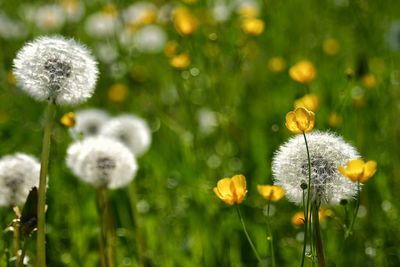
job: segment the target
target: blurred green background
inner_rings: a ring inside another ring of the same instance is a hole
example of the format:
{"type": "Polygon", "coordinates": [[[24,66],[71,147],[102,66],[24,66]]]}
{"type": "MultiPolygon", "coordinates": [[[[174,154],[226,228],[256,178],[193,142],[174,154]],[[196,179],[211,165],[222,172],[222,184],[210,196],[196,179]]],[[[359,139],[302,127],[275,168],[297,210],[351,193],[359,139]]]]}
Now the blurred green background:
{"type": "MultiPolygon", "coordinates": [[[[396,196],[400,188],[400,112],[400,2],[395,0],[259,1],[204,1],[200,0],[143,2],[148,9],[129,13],[128,8],[139,3],[134,1],[0,1],[0,156],[20,151],[40,157],[42,128],[47,104],[36,102],[17,88],[11,74],[13,58],[24,43],[38,36],[57,34],[75,38],[91,49],[99,61],[100,75],[95,95],[86,103],[78,107],[62,107],[58,109],[51,154],[47,220],[47,248],[48,266],[98,266],[97,242],[98,224],[95,189],[74,177],[65,165],[66,148],[72,141],[66,128],[58,122],[63,113],[91,107],[104,109],[112,114],[133,113],[145,118],[151,127],[153,140],[150,151],[139,159],[140,170],[134,181],[138,202],[134,203],[128,193],[133,187],[111,192],[111,198],[117,237],[117,266],[137,266],[137,230],[134,226],[133,211],[136,205],[142,222],[142,234],[149,266],[257,266],[257,261],[248,244],[234,209],[223,204],[211,191],[219,179],[241,173],[246,176],[249,192],[241,207],[250,235],[266,264],[270,266],[265,213],[266,201],[259,196],[256,189],[257,184],[272,184],[271,159],[275,150],[292,135],[284,126],[285,114],[294,108],[294,101],[308,93],[315,94],[319,100],[316,116],[316,129],[336,132],[356,147],[365,159],[378,161],[378,172],[362,189],[360,210],[353,235],[344,243],[344,207],[327,207],[333,212],[322,224],[327,266],[400,266],[400,199],[396,196]],[[316,68],[316,78],[307,85],[295,82],[288,74],[289,68],[301,60],[310,60],[316,68]],[[265,27],[255,35],[242,27],[246,16],[262,20],[265,27]],[[144,41],[136,33],[151,23],[163,33],[144,41]],[[173,57],[183,53],[191,59],[186,66],[173,66],[173,57]],[[174,12],[184,6],[184,30],[179,26],[174,12]],[[145,49],[159,41],[158,49],[145,49]],[[96,21],[93,14],[103,14],[102,18],[96,21]]],[[[284,199],[272,205],[272,220],[277,266],[299,266],[302,246],[301,235],[303,228],[291,225],[292,215],[301,209],[284,199]]],[[[0,208],[2,230],[12,221],[13,214],[10,208],[0,208]]],[[[7,266],[4,252],[10,237],[5,231],[0,242],[2,253],[0,266],[7,266]]],[[[33,241],[27,255],[34,259],[33,241]]]]}

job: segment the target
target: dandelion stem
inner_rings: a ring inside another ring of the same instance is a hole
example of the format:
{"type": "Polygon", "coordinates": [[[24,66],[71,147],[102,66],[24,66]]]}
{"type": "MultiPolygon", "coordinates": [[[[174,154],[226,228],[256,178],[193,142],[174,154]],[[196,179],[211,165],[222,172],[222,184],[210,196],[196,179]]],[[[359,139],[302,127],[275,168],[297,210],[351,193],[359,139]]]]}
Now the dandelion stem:
{"type": "Polygon", "coordinates": [[[142,234],[142,227],[140,215],[137,209],[137,203],[138,201],[137,196],[136,187],[134,183],[131,183],[131,184],[128,189],[128,192],[130,201],[131,211],[132,213],[135,226],[136,240],[137,249],[138,257],[138,266],[141,267],[147,266],[147,264],[145,264],[145,251],[146,251],[144,242],[142,234]]]}
{"type": "Polygon", "coordinates": [[[308,230],[310,207],[310,199],[311,179],[311,160],[309,151],[308,144],[305,132],[303,130],[303,135],[306,147],[308,163],[308,173],[307,194],[307,201],[305,206],[304,223],[304,234],[303,249],[301,263],[301,267],[305,266],[304,265],[304,262],[306,251],[307,238],[308,234],[308,230]]]}
{"type": "Polygon", "coordinates": [[[269,243],[271,260],[272,264],[272,267],[274,267],[276,266],[275,261],[275,256],[273,242],[273,238],[271,226],[270,215],[270,205],[271,201],[269,200],[268,199],[267,208],[267,220],[268,236],[267,238],[269,243]]]}
{"type": "Polygon", "coordinates": [[[325,267],[325,263],[323,247],[320,229],[319,218],[319,205],[315,201],[314,204],[312,215],[312,220],[314,228],[314,238],[315,242],[317,259],[318,263],[318,267],[325,267]]]}
{"type": "Polygon", "coordinates": [[[54,122],[54,117],[56,113],[56,105],[54,99],[50,99],[48,106],[46,124],[44,130],[42,148],[41,163],[39,183],[38,192],[37,221],[37,234],[36,257],[37,267],[46,267],[46,255],[45,232],[45,216],[46,194],[46,179],[48,171],[50,149],[51,139],[51,134],[54,122]]]}
{"type": "Polygon", "coordinates": [[[19,219],[15,219],[13,222],[13,252],[15,259],[15,265],[16,267],[20,266],[19,262],[21,261],[20,254],[20,241],[21,243],[20,236],[20,226],[19,219]]]}
{"type": "Polygon", "coordinates": [[[238,205],[234,205],[236,206],[237,213],[241,222],[244,232],[249,243],[257,259],[261,265],[263,264],[261,258],[258,253],[248,233],[242,216],[238,205]]]}
{"type": "Polygon", "coordinates": [[[97,192],[98,205],[100,216],[100,228],[101,226],[100,235],[100,253],[103,253],[103,255],[100,255],[100,259],[102,260],[105,267],[114,267],[114,233],[112,228],[110,212],[108,204],[108,193],[106,187],[100,187],[97,192]]]}
{"type": "Polygon", "coordinates": [[[352,233],[352,232],[354,225],[358,212],[360,204],[360,183],[358,180],[357,185],[357,194],[356,205],[354,213],[352,219],[348,228],[345,233],[345,239],[347,239],[352,233]]]}

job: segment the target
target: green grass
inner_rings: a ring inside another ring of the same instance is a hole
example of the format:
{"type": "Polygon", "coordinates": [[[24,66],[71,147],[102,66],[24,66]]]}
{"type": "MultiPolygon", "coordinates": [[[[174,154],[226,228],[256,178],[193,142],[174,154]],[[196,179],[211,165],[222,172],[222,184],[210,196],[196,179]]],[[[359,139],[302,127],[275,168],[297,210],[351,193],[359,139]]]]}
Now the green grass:
{"type": "MultiPolygon", "coordinates": [[[[211,191],[219,179],[241,173],[247,177],[248,195],[240,207],[249,232],[262,258],[269,262],[266,216],[262,213],[267,203],[257,193],[256,184],[272,184],[271,159],[275,150],[292,135],[284,126],[285,113],[293,109],[293,100],[304,95],[308,89],[290,79],[287,70],[277,73],[269,71],[267,61],[274,56],[281,56],[289,67],[302,59],[310,59],[317,68],[317,77],[308,88],[320,98],[320,106],[316,113],[316,129],[337,132],[356,147],[365,159],[378,161],[378,173],[362,188],[361,204],[366,216],[357,219],[353,235],[344,243],[344,212],[341,206],[329,207],[334,213],[321,224],[327,266],[400,266],[400,201],[397,195],[400,188],[400,124],[399,119],[400,91],[400,52],[389,49],[385,37],[392,21],[399,20],[400,1],[349,1],[347,6],[335,6],[333,1],[260,1],[261,17],[265,22],[265,29],[260,37],[246,36],[240,29],[240,18],[236,13],[224,24],[210,23],[205,14],[214,1],[201,1],[188,7],[199,17],[200,27],[191,37],[181,37],[170,23],[163,25],[170,39],[178,41],[181,50],[190,53],[191,65],[187,70],[172,70],[164,53],[152,55],[128,52],[121,47],[118,62],[127,66],[127,72],[113,77],[109,64],[100,63],[100,76],[94,98],[80,107],[62,107],[58,110],[50,157],[47,222],[47,266],[98,266],[97,238],[99,217],[97,213],[95,189],[74,177],[65,165],[66,147],[72,142],[67,130],[58,122],[63,113],[89,107],[104,108],[112,114],[135,113],[147,119],[153,131],[153,141],[150,151],[138,160],[140,169],[134,181],[139,201],[146,201],[150,209],[141,215],[148,258],[153,266],[257,266],[257,261],[246,239],[234,208],[224,205],[211,191]],[[217,113],[218,125],[213,133],[206,135],[199,131],[197,112],[205,107],[217,113]],[[372,89],[365,89],[358,75],[349,80],[344,73],[349,68],[374,73],[379,83],[372,89]],[[129,95],[123,103],[113,103],[107,97],[108,87],[117,82],[129,85],[129,95]],[[335,38],[341,47],[336,55],[326,55],[322,49],[323,41],[329,37],[335,38]],[[351,94],[354,87],[360,87],[364,95],[364,106],[354,105],[351,94]],[[328,118],[333,111],[344,119],[338,128],[330,128],[328,118]],[[174,102],[165,99],[174,89],[179,98],[174,102]],[[147,78],[142,80],[131,74],[131,70],[138,70],[147,78]],[[197,67],[200,75],[192,76],[188,71],[197,67]],[[221,162],[213,168],[208,163],[214,159],[221,162]],[[215,42],[207,37],[214,32],[218,37],[215,42]],[[376,64],[377,59],[384,63],[383,68],[376,64]]],[[[12,69],[12,60],[25,42],[43,33],[30,24],[26,38],[16,40],[0,38],[0,156],[19,151],[40,156],[43,124],[46,104],[35,102],[6,80],[7,72],[12,69]]],[[[304,230],[291,225],[291,216],[302,208],[284,200],[273,204],[272,229],[274,237],[277,266],[300,266],[302,243],[295,238],[304,230]]],[[[136,232],[127,188],[111,192],[110,198],[117,234],[117,266],[137,266],[136,232]]],[[[81,23],[66,23],[57,33],[76,38],[92,49],[101,41],[117,46],[117,39],[96,40],[87,35],[81,23]]],[[[27,4],[23,1],[0,1],[2,12],[18,20],[23,20],[17,10],[27,4]]],[[[10,208],[0,208],[0,226],[5,229],[14,216],[10,208]]],[[[100,9],[106,1],[98,1],[87,7],[83,18],[100,9]]],[[[10,234],[4,232],[0,242],[1,252],[5,250],[10,234]]],[[[30,258],[35,259],[34,234],[27,253],[30,258]]],[[[129,1],[114,1],[118,8],[126,7],[129,1]]],[[[0,266],[6,266],[5,253],[1,254],[0,266]]],[[[354,201],[349,204],[349,212],[353,211],[354,201]]],[[[167,1],[153,1],[159,6],[167,1]]],[[[310,261],[306,259],[306,266],[311,266],[310,261]]]]}

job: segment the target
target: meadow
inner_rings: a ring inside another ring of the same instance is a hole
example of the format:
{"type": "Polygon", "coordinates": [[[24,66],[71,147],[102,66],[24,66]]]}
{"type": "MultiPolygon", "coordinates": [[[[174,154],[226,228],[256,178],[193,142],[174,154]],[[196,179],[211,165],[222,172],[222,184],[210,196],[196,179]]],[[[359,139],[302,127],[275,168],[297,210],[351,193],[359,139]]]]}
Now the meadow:
{"type": "MultiPolygon", "coordinates": [[[[294,214],[304,209],[283,198],[276,202],[268,202],[257,192],[257,185],[273,185],[272,160],[279,147],[294,135],[285,125],[285,115],[297,105],[304,105],[315,113],[315,130],[328,131],[336,134],[355,147],[363,159],[377,161],[377,173],[362,187],[359,208],[352,235],[344,237],[357,202],[354,198],[345,205],[322,205],[321,232],[324,246],[326,266],[400,266],[400,199],[397,194],[400,189],[400,2],[392,0],[263,1],[258,0],[106,1],[61,0],[57,1],[0,1],[0,157],[18,152],[27,153],[40,159],[47,108],[46,102],[36,101],[20,89],[13,73],[13,62],[22,46],[40,36],[62,36],[74,39],[87,47],[98,62],[99,75],[93,96],[85,103],[75,106],[63,105],[57,106],[52,133],[46,202],[46,266],[100,266],[98,240],[100,219],[95,187],[78,179],[66,164],[67,148],[74,142],[70,126],[61,120],[65,114],[91,108],[101,109],[113,116],[131,113],[144,119],[151,130],[151,146],[146,153],[137,157],[138,169],[133,181],[124,187],[109,191],[109,216],[114,230],[115,266],[234,266],[273,266],[268,231],[272,232],[276,266],[300,266],[303,245],[304,227],[293,219],[294,214]],[[248,194],[237,207],[224,204],[213,191],[219,179],[241,174],[246,177],[248,194]],[[305,82],[296,81],[290,73],[292,66],[305,61],[312,63],[314,76],[305,82]],[[236,211],[239,206],[249,234],[262,260],[258,262],[246,237],[236,211]],[[307,95],[301,103],[296,101],[307,95]]],[[[0,266],[15,266],[13,255],[13,234],[8,228],[16,215],[9,205],[0,208],[1,237],[0,241],[0,266]]],[[[28,266],[35,266],[36,232],[25,240],[28,266]]],[[[304,266],[317,266],[312,256],[307,254],[304,266]]]]}

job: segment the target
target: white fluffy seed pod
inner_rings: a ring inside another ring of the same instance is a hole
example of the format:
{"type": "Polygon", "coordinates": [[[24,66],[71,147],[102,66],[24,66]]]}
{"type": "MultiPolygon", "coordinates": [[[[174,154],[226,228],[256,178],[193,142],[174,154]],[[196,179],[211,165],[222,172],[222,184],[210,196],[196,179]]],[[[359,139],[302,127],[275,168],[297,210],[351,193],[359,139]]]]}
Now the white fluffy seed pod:
{"type": "Polygon", "coordinates": [[[113,138],[121,142],[129,148],[134,155],[138,157],[142,155],[149,149],[151,142],[151,132],[148,125],[145,120],[136,116],[132,115],[122,115],[114,118],[105,123],[101,130],[100,134],[109,137],[113,138]]]}
{"type": "Polygon", "coordinates": [[[84,137],[97,136],[99,133],[102,126],[110,117],[108,113],[102,110],[98,109],[85,109],[76,112],[76,123],[74,127],[69,130],[73,138],[81,135],[84,137]]]}
{"type": "Polygon", "coordinates": [[[66,161],[67,165],[76,176],[82,180],[96,187],[106,187],[110,189],[120,188],[126,186],[134,177],[138,168],[134,155],[130,152],[128,148],[117,141],[106,137],[92,137],[74,143],[68,148],[66,161]]]}
{"type": "Polygon", "coordinates": [[[22,153],[16,153],[16,154],[4,156],[0,160],[0,206],[10,206],[21,205],[25,202],[31,188],[39,185],[40,164],[36,158],[22,153]]]}
{"type": "MultiPolygon", "coordinates": [[[[311,161],[311,200],[326,204],[338,204],[343,199],[349,199],[354,197],[357,193],[357,184],[352,182],[340,174],[338,167],[345,164],[350,160],[360,157],[358,153],[354,147],[346,143],[342,138],[331,133],[314,131],[314,132],[306,134],[308,143],[311,161]]],[[[302,135],[296,135],[280,147],[273,157],[272,166],[272,170],[275,184],[281,186],[285,189],[287,198],[296,204],[301,205],[303,201],[303,191],[301,187],[302,182],[308,184],[308,158],[304,139],[302,135]]]]}
{"type": "Polygon", "coordinates": [[[72,39],[68,39],[58,36],[40,37],[31,42],[27,43],[18,53],[14,61],[14,73],[19,87],[38,101],[48,100],[53,98],[57,104],[64,105],[72,105],[84,102],[91,97],[94,91],[97,79],[98,73],[97,63],[87,48],[86,48],[72,39]]]}

